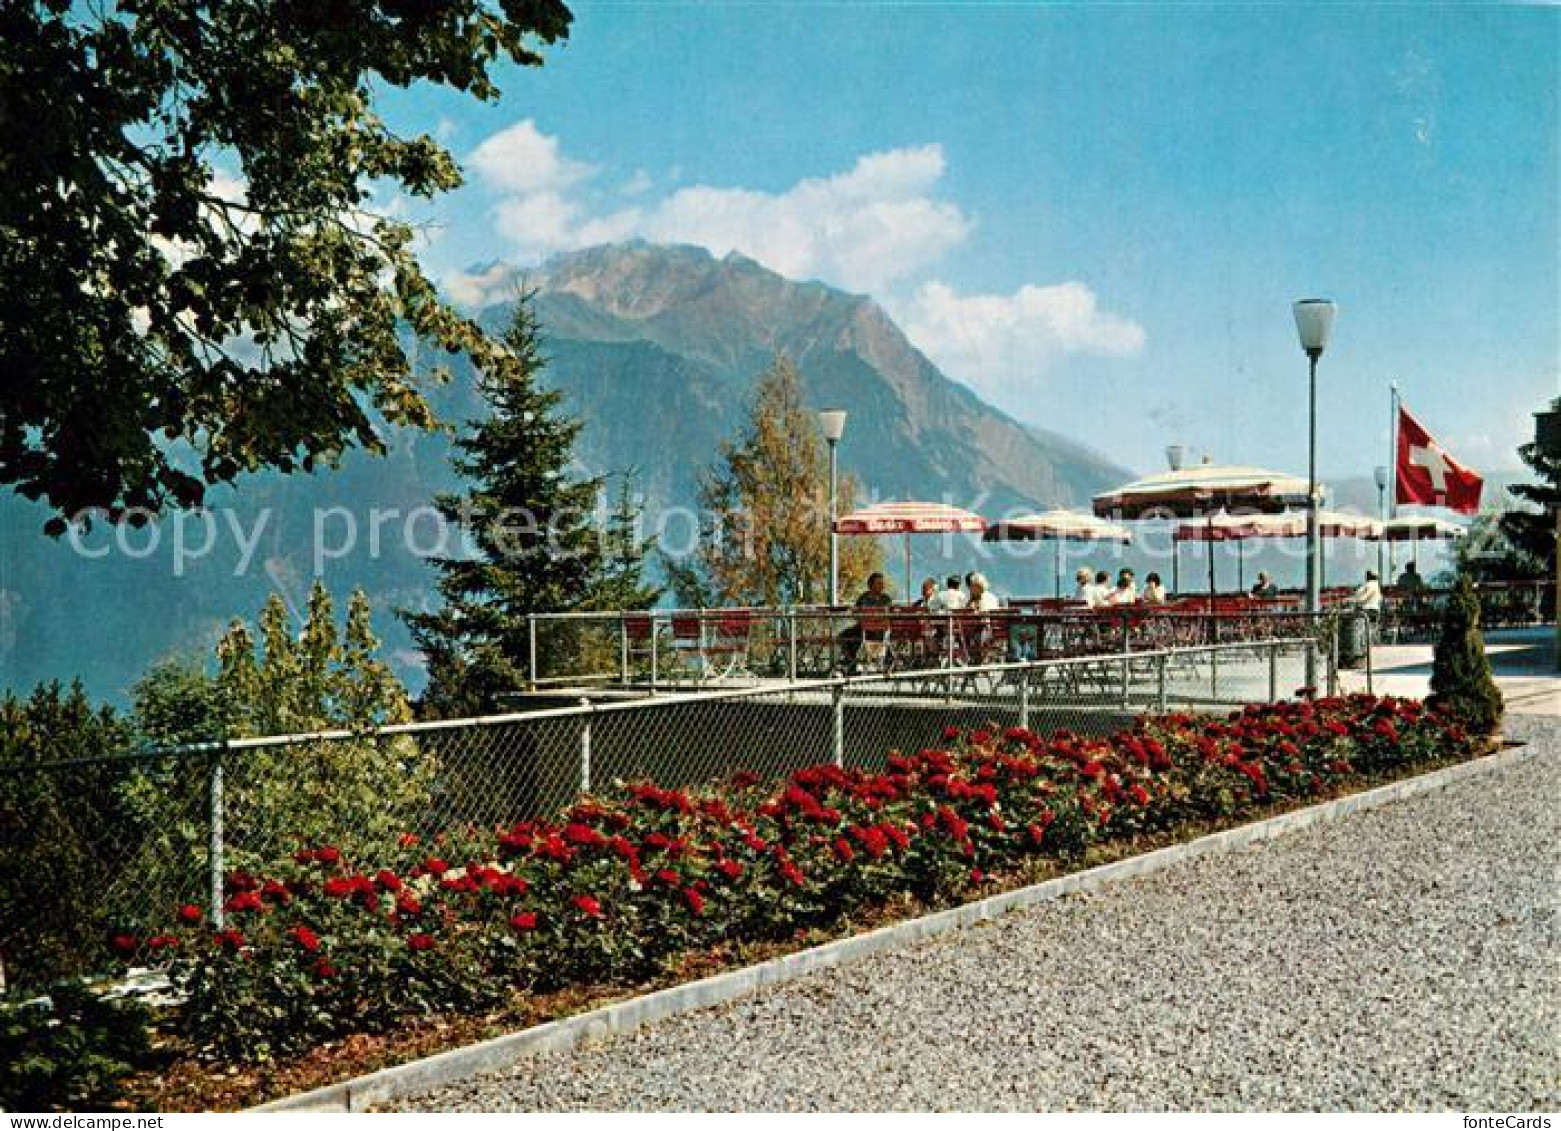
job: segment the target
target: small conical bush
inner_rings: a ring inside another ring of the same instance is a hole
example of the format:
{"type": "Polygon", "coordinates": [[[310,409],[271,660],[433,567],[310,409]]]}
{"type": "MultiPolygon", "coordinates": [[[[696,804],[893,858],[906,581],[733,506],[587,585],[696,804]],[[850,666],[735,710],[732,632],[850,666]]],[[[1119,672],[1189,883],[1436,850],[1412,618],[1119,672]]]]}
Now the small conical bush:
{"type": "Polygon", "coordinates": [[[1440,638],[1435,648],[1430,704],[1444,708],[1473,733],[1491,733],[1500,725],[1504,707],[1502,695],[1493,681],[1480,627],[1480,605],[1468,575],[1461,575],[1449,600],[1444,616],[1440,638]]]}

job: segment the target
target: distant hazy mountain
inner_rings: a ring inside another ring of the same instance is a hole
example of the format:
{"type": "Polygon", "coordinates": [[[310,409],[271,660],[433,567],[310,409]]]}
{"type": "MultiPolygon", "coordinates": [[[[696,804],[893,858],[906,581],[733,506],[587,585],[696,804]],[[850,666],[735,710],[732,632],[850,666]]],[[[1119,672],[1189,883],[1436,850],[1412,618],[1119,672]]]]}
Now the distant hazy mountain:
{"type": "MultiPolygon", "coordinates": [[[[1132,476],[1081,444],[1015,422],[939,372],[872,300],[818,284],[792,282],[739,255],[719,260],[696,248],[627,244],[561,256],[523,280],[534,288],[550,361],[545,379],[566,393],[566,407],[585,422],[578,449],[582,471],[599,474],[637,468],[652,520],[665,504],[691,504],[697,477],[744,417],[753,382],[780,351],[795,361],[813,404],[850,412],[840,460],[877,498],[946,498],[993,515],[1014,505],[1086,504],[1090,495],[1132,476]]],[[[353,556],[323,559],[325,580],[338,595],[362,584],[376,601],[378,627],[406,676],[416,682],[415,659],[389,610],[427,598],[432,572],[402,544],[403,517],[452,485],[448,436],[404,433],[392,437],[392,453],[381,461],[353,454],[335,471],[306,476],[259,475],[212,497],[214,507],[231,505],[240,530],[252,532],[263,509],[270,511],[248,571],[234,576],[241,553],[223,514],[213,549],[173,575],[172,530],[164,528],[157,551],[138,561],[117,551],[92,559],[42,535],[43,510],[7,494],[0,498],[0,677],[9,688],[80,674],[94,694],[119,699],[149,663],[178,651],[204,651],[232,615],[253,616],[273,588],[301,605],[314,569],[316,515],[321,508],[344,508],[321,522],[327,548],[341,545],[351,512],[361,544],[353,556]],[[368,547],[369,512],[378,506],[401,512],[383,525],[377,556],[368,547]]],[[[482,412],[467,371],[433,394],[441,415],[454,422],[482,412]]],[[[502,329],[509,310],[497,305],[479,313],[490,329],[502,329]]],[[[187,523],[187,544],[199,544],[205,533],[187,523]]],[[[87,540],[93,550],[108,541],[100,532],[87,540]]],[[[426,548],[431,527],[416,530],[426,548]]]]}

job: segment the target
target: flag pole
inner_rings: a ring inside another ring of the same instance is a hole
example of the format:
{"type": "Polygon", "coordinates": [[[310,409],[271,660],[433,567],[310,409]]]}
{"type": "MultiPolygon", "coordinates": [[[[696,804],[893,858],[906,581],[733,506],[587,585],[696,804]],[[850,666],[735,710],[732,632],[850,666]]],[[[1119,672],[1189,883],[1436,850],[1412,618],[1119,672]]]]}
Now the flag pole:
{"type": "MultiPolygon", "coordinates": [[[[1400,400],[1397,380],[1392,380],[1390,384],[1389,466],[1391,470],[1391,484],[1387,499],[1387,521],[1397,517],[1397,499],[1399,475],[1398,458],[1398,425],[1400,409],[1400,400]]],[[[1387,544],[1387,575],[1380,579],[1380,584],[1387,587],[1396,567],[1394,560],[1394,546],[1391,540],[1387,540],[1384,532],[1384,540],[1387,544]]]]}

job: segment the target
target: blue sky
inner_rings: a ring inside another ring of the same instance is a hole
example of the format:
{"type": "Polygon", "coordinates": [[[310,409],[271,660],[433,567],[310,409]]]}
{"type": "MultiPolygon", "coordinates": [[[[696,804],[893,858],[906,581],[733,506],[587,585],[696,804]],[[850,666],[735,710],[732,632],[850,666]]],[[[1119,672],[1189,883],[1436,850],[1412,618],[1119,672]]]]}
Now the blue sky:
{"type": "Polygon", "coordinates": [[[503,100],[487,107],[447,92],[390,92],[381,108],[396,129],[436,133],[468,169],[468,187],[410,215],[434,221],[424,260],[455,297],[481,299],[480,263],[532,263],[557,250],[630,235],[741,250],[787,274],[873,294],[941,367],[1017,417],[1070,434],[1141,470],[1158,470],[1164,445],[1179,440],[1223,460],[1305,471],[1305,369],[1288,308],[1295,297],[1328,296],[1341,304],[1334,345],[1322,361],[1320,467],[1325,478],[1366,474],[1385,457],[1389,380],[1398,378],[1407,403],[1459,459],[1480,469],[1513,468],[1536,409],[1558,393],[1561,11],[1543,7],[920,4],[580,4],[573,34],[541,70],[505,69],[503,100]]]}

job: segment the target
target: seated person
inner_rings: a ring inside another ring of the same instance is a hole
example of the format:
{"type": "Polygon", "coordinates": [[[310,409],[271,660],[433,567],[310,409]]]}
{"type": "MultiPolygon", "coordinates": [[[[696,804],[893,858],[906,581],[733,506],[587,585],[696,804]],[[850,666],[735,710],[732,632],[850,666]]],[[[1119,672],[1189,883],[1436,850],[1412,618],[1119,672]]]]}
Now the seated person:
{"type": "Polygon", "coordinates": [[[1073,596],[1073,600],[1089,605],[1093,582],[1093,575],[1089,567],[1080,567],[1075,573],[1076,587],[1073,596]]]}
{"type": "Polygon", "coordinates": [[[1425,588],[1425,581],[1418,572],[1417,565],[1412,561],[1407,563],[1395,583],[1395,587],[1402,591],[1409,596],[1419,596],[1425,588]]]}
{"type": "Polygon", "coordinates": [[[955,612],[964,609],[967,603],[967,599],[960,587],[960,579],[956,576],[949,576],[946,582],[946,587],[935,596],[928,606],[929,611],[936,612],[955,612]]]}
{"type": "Polygon", "coordinates": [[[1265,571],[1260,571],[1250,593],[1253,598],[1262,599],[1272,599],[1279,597],[1279,588],[1265,571]]]}
{"type": "MultiPolygon", "coordinates": [[[[873,572],[868,579],[867,588],[855,601],[854,608],[866,610],[891,608],[893,601],[887,590],[886,577],[880,572],[873,572]]],[[[862,621],[858,620],[841,631],[838,637],[846,674],[855,674],[858,657],[864,641],[864,630],[862,621]]]]}
{"type": "Polygon", "coordinates": [[[913,607],[925,610],[933,608],[933,602],[937,599],[938,591],[938,583],[936,579],[930,577],[923,580],[920,589],[920,596],[913,607]]]}
{"type": "Polygon", "coordinates": [[[988,612],[998,610],[1001,604],[996,595],[990,591],[987,579],[980,572],[972,572],[967,578],[969,589],[968,609],[979,612],[988,612]]]}
{"type": "Polygon", "coordinates": [[[1138,596],[1132,569],[1123,568],[1119,573],[1116,585],[1106,592],[1101,604],[1108,606],[1130,605],[1136,603],[1138,596]]]}
{"type": "Polygon", "coordinates": [[[1098,608],[1104,606],[1112,589],[1109,574],[1103,570],[1095,572],[1093,583],[1090,588],[1091,594],[1087,602],[1091,608],[1098,608]]]}
{"type": "Polygon", "coordinates": [[[1168,598],[1159,574],[1155,571],[1147,574],[1145,586],[1140,597],[1142,603],[1152,605],[1162,605],[1167,603],[1168,598]]]}

